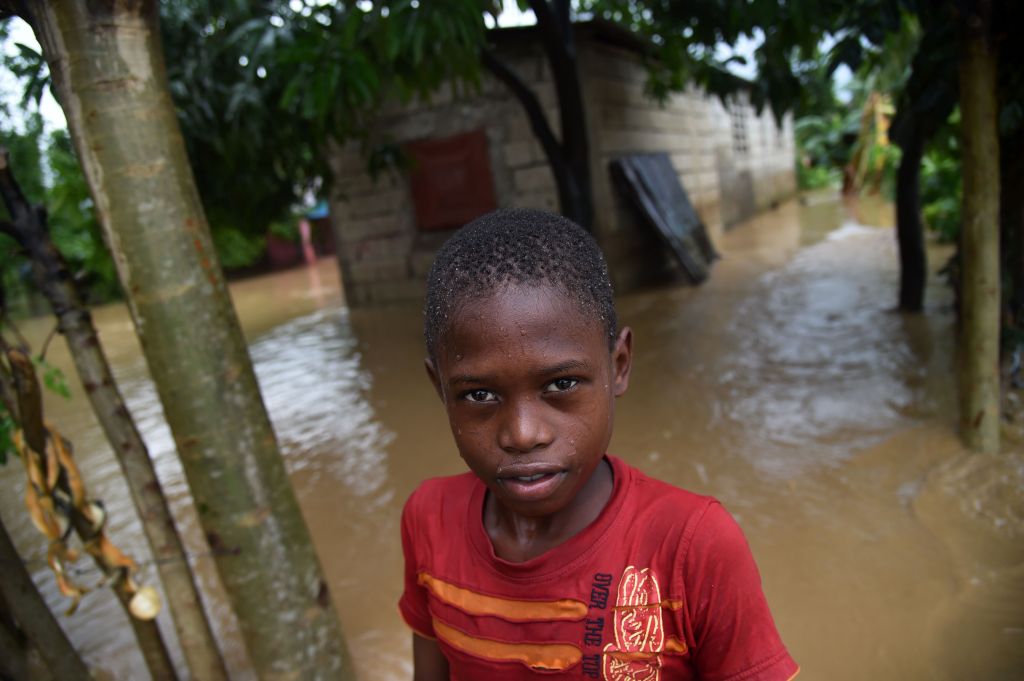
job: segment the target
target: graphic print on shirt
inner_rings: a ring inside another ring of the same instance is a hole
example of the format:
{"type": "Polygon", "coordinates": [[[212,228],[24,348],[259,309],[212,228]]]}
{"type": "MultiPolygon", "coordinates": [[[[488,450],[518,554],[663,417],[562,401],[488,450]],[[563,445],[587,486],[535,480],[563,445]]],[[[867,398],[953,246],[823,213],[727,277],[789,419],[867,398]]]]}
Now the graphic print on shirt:
{"type": "Polygon", "coordinates": [[[584,677],[592,679],[600,679],[601,675],[604,633],[606,614],[611,586],[614,578],[612,574],[603,572],[594,573],[590,595],[588,615],[585,624],[583,640],[587,649],[582,658],[582,673],[584,677]]]}
{"type": "Polygon", "coordinates": [[[647,568],[640,569],[629,565],[624,571],[619,583],[613,621],[615,643],[609,643],[604,647],[603,662],[603,676],[606,681],[659,681],[663,653],[686,653],[686,644],[674,637],[666,638],[664,630],[663,608],[675,610],[682,607],[682,602],[674,600],[662,601],[660,587],[656,575],[647,568]]]}

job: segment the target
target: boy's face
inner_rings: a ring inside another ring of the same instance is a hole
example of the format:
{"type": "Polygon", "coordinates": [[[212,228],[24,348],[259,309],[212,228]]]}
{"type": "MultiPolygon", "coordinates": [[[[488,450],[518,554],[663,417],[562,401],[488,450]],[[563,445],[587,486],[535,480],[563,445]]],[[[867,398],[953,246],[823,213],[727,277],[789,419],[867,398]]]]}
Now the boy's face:
{"type": "Polygon", "coordinates": [[[427,360],[427,370],[444,403],[458,449],[471,470],[489,487],[500,509],[524,517],[550,516],[570,507],[604,455],[612,433],[615,398],[627,390],[631,358],[631,331],[624,327],[610,353],[604,326],[595,318],[583,314],[574,300],[553,287],[508,285],[488,298],[464,302],[457,310],[439,343],[435,361],[427,360]]]}

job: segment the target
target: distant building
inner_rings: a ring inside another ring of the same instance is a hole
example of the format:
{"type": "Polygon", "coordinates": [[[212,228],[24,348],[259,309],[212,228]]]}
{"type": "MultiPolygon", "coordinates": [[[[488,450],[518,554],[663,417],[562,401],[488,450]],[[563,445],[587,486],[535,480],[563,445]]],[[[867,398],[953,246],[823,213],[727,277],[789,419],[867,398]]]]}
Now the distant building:
{"type": "MultiPolygon", "coordinates": [[[[385,173],[374,182],[357,144],[333,150],[331,161],[336,180],[330,204],[346,297],[352,306],[423,297],[425,277],[437,249],[452,230],[474,216],[496,207],[520,206],[559,210],[553,176],[519,103],[502,84],[487,75],[481,92],[454,96],[450,89],[437,93],[431,103],[392,107],[381,115],[378,126],[380,138],[402,146],[416,162],[411,173],[385,173]]],[[[589,130],[596,219],[594,234],[606,253],[617,291],[626,291],[673,270],[674,264],[658,238],[613,186],[608,169],[610,161],[629,152],[668,152],[682,183],[714,241],[731,225],[795,191],[793,124],[788,117],[780,130],[767,110],[759,116],[742,98],[728,106],[696,89],[672,96],[663,107],[643,94],[646,74],[639,55],[641,45],[629,34],[599,21],[576,26],[578,58],[589,130]]],[[[533,87],[558,133],[557,99],[547,61],[531,27],[493,31],[498,56],[533,87]]]]}

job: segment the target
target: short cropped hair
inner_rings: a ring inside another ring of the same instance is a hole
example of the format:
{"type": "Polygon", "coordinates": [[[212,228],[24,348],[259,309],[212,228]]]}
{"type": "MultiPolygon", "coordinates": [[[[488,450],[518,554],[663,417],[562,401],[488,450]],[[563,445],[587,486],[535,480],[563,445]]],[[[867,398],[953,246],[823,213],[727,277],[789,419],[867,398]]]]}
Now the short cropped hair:
{"type": "Polygon", "coordinates": [[[591,235],[567,218],[540,210],[514,208],[497,210],[473,220],[447,240],[437,254],[428,277],[424,317],[424,333],[428,355],[434,360],[440,341],[462,302],[488,296],[505,284],[547,285],[560,289],[575,302],[583,313],[601,324],[612,350],[618,332],[612,287],[605,258],[591,235]]]}

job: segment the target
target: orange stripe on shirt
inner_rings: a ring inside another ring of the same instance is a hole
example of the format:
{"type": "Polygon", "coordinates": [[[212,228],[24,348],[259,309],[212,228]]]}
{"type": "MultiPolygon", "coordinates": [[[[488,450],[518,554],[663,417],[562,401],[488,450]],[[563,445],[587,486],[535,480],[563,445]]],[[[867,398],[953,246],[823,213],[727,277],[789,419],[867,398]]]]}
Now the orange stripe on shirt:
{"type": "Polygon", "coordinates": [[[440,580],[425,572],[418,574],[418,582],[427,587],[432,594],[443,602],[472,615],[496,616],[509,621],[542,621],[565,620],[574,621],[584,619],[587,614],[587,605],[581,601],[570,599],[563,599],[552,601],[529,601],[508,599],[481,594],[440,580]]]}
{"type": "Polygon", "coordinates": [[[570,644],[560,643],[511,643],[473,637],[434,618],[433,625],[438,638],[455,648],[465,653],[496,662],[518,662],[532,669],[548,671],[563,671],[580,662],[582,654],[579,648],[570,644]]]}

